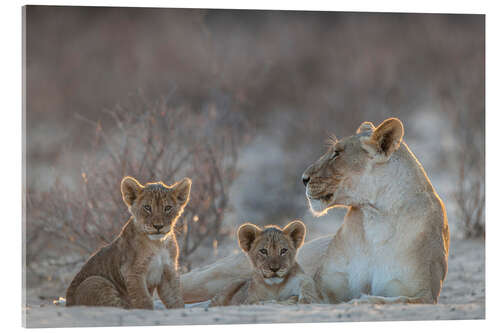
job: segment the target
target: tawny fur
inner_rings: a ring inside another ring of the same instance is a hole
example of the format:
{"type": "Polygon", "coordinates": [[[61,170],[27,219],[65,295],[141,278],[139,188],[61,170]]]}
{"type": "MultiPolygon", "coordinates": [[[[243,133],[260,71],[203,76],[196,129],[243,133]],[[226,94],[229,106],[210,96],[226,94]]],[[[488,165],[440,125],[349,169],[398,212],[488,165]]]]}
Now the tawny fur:
{"type": "Polygon", "coordinates": [[[156,290],[161,300],[167,308],[178,308],[184,305],[177,266],[178,258],[178,248],[173,228],[189,199],[191,180],[187,178],[171,186],[167,186],[160,182],[147,184],[143,186],[131,177],[124,177],[121,187],[123,199],[129,208],[131,217],[115,240],[92,255],[72,281],[66,292],[66,306],[80,305],[95,306],[111,306],[127,308],[153,309],[153,294],[156,290]]]}
{"type": "Polygon", "coordinates": [[[305,273],[295,259],[297,251],[302,245],[305,237],[306,229],[305,225],[299,221],[290,222],[283,230],[276,226],[267,226],[263,230],[252,224],[248,223],[241,226],[238,231],[238,238],[240,247],[248,256],[247,265],[252,267],[252,274],[250,278],[227,287],[212,300],[212,306],[227,305],[252,304],[267,302],[277,302],[286,304],[301,303],[312,303],[319,302],[313,279],[305,273]]]}
{"type": "MultiPolygon", "coordinates": [[[[317,289],[324,302],[335,303],[348,301],[374,303],[436,303],[446,276],[449,244],[449,232],[445,207],[432,185],[421,165],[402,139],[404,132],[402,123],[398,119],[389,118],[376,128],[369,121],[362,124],[355,135],[333,142],[327,153],[307,168],[303,175],[306,185],[306,196],[315,215],[322,215],[335,206],[343,206],[349,208],[343,224],[335,235],[324,237],[305,244],[296,259],[306,272],[314,275],[317,289]]],[[[193,271],[181,277],[184,289],[183,297],[186,302],[199,301],[211,298],[224,287],[235,285],[251,275],[251,269],[241,264],[241,257],[232,256],[205,268],[193,271]]]]}

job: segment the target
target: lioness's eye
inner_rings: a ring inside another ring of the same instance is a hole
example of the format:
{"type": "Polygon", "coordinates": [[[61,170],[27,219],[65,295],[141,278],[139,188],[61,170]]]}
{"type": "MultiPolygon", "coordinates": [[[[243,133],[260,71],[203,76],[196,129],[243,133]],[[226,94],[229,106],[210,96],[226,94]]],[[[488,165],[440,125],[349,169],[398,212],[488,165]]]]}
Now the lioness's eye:
{"type": "Polygon", "coordinates": [[[170,212],[171,211],[173,207],[169,205],[167,205],[167,207],[166,205],[164,209],[165,211],[166,212],[170,212]]]}
{"type": "Polygon", "coordinates": [[[268,253],[266,249],[261,249],[258,251],[262,254],[267,256],[268,253]]]}
{"type": "Polygon", "coordinates": [[[280,256],[281,254],[282,256],[286,254],[288,250],[286,248],[282,248],[280,252],[280,256]]]}
{"type": "Polygon", "coordinates": [[[144,205],[143,209],[144,207],[144,211],[145,209],[147,212],[151,212],[151,206],[149,205],[144,205]]]}

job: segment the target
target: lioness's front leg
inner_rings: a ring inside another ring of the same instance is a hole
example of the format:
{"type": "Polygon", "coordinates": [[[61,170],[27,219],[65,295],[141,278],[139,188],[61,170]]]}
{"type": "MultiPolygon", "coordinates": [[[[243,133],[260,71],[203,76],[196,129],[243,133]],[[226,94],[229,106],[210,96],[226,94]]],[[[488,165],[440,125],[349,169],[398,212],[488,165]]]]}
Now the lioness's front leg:
{"type": "Polygon", "coordinates": [[[350,304],[422,304],[429,303],[423,298],[419,297],[397,296],[390,297],[384,296],[379,296],[369,295],[363,294],[360,298],[354,299],[348,302],[350,304]]]}
{"type": "Polygon", "coordinates": [[[349,286],[348,276],[345,272],[337,271],[334,269],[332,264],[329,268],[327,263],[325,266],[320,267],[314,278],[316,287],[320,297],[324,303],[334,304],[344,302],[352,299],[352,295],[349,286]]]}
{"type": "Polygon", "coordinates": [[[398,303],[411,304],[433,303],[431,295],[427,292],[425,288],[420,288],[421,292],[415,292],[416,288],[411,281],[406,283],[398,279],[393,279],[389,281],[381,284],[381,288],[372,288],[373,295],[362,294],[359,298],[352,299],[349,303],[354,304],[366,303],[371,304],[394,304],[398,303]]]}
{"type": "Polygon", "coordinates": [[[176,272],[172,272],[172,268],[165,268],[162,280],[159,285],[157,290],[160,298],[166,308],[184,308],[184,302],[182,297],[182,293],[179,274],[176,272]]]}

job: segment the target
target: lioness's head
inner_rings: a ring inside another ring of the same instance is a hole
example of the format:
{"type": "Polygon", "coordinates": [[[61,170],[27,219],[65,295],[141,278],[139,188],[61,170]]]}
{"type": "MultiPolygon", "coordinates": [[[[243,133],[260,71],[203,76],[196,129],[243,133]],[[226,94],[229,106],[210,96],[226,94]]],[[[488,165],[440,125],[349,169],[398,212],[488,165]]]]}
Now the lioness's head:
{"type": "Polygon", "coordinates": [[[255,271],[260,274],[266,283],[271,285],[281,283],[295,263],[295,259],[297,251],[303,244],[306,232],[306,226],[300,221],[292,221],[283,230],[277,226],[267,226],[263,229],[253,224],[249,223],[243,224],[238,230],[238,239],[240,248],[247,253],[255,271]]]}
{"type": "Polygon", "coordinates": [[[135,179],[131,177],[125,177],[121,183],[121,187],[122,197],[130,212],[134,218],[134,222],[138,228],[153,239],[159,239],[172,230],[178,217],[182,214],[183,210],[189,199],[191,184],[190,178],[185,178],[175,184],[168,186],[161,182],[153,183],[148,183],[143,186],[135,179]]]}
{"type": "Polygon", "coordinates": [[[324,215],[328,209],[338,205],[354,205],[359,204],[369,196],[370,187],[374,187],[371,172],[389,161],[393,152],[399,148],[404,132],[402,122],[395,118],[389,118],[375,128],[371,122],[365,122],[361,124],[355,135],[333,142],[326,153],[306,169],[302,177],[303,182],[306,187],[306,194],[311,210],[317,215],[324,215]]]}

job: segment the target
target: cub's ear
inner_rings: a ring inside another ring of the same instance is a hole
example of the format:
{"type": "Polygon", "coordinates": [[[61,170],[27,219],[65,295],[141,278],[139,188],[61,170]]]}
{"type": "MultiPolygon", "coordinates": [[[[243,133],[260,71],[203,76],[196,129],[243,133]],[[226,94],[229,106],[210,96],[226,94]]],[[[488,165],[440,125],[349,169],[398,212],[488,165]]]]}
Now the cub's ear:
{"type": "Polygon", "coordinates": [[[375,129],[370,137],[362,139],[363,147],[376,159],[380,162],[384,162],[388,160],[393,152],[398,149],[402,140],[404,133],[403,125],[399,119],[395,118],[388,118],[375,129]]]}
{"type": "Polygon", "coordinates": [[[359,126],[356,132],[356,134],[363,133],[369,133],[371,134],[375,129],[375,128],[372,122],[365,121],[359,126]]]}
{"type": "Polygon", "coordinates": [[[128,207],[132,206],[132,205],[137,198],[140,193],[143,189],[143,187],[135,178],[127,176],[128,177],[124,177],[121,183],[121,188],[122,196],[123,200],[128,207]]]}
{"type": "Polygon", "coordinates": [[[291,238],[294,245],[296,249],[300,248],[303,245],[306,234],[306,227],[304,223],[298,220],[291,222],[283,229],[283,233],[287,235],[291,238]]]}
{"type": "Polygon", "coordinates": [[[174,183],[173,189],[178,200],[183,204],[187,203],[189,199],[190,195],[190,191],[192,182],[190,178],[185,177],[180,181],[175,184],[174,183]]]}
{"type": "Polygon", "coordinates": [[[238,234],[238,240],[240,248],[245,252],[249,252],[251,248],[252,244],[260,233],[261,233],[261,229],[257,226],[251,223],[245,223],[239,227],[237,234],[238,234]]]}

